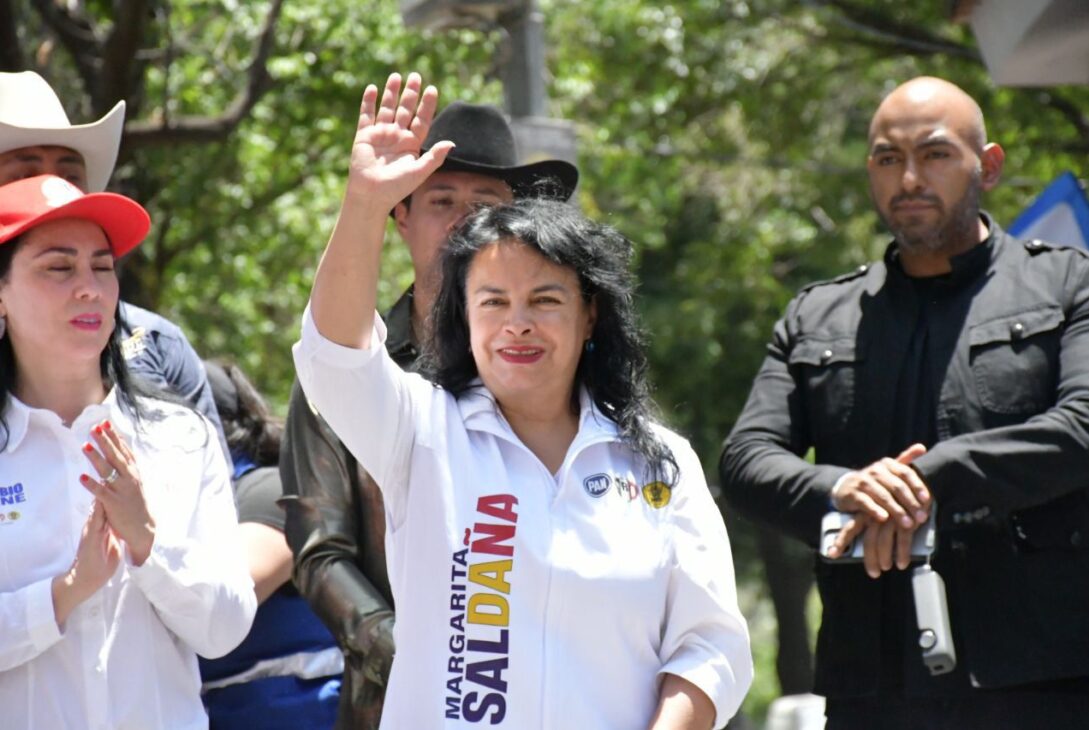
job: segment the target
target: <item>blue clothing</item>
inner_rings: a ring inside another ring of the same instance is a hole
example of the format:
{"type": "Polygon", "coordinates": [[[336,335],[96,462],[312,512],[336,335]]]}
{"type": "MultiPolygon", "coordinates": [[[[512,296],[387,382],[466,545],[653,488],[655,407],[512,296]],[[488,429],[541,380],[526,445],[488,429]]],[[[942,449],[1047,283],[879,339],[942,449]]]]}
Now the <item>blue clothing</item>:
{"type": "Polygon", "coordinates": [[[264,676],[204,691],[203,699],[209,716],[211,730],[251,729],[326,730],[333,727],[338,708],[341,670],[311,678],[300,677],[304,666],[322,666],[322,653],[338,652],[333,637],[291,585],[286,584],[259,606],[250,634],[234,651],[217,660],[199,659],[202,681],[214,686],[217,681],[242,674],[260,662],[272,676],[264,676]]]}
{"type": "MultiPolygon", "coordinates": [[[[258,468],[256,463],[251,460],[249,456],[237,450],[230,451],[230,457],[233,464],[233,468],[232,481],[236,482],[244,476],[258,468]]],[[[276,527],[283,531],[282,525],[276,527]]]]}
{"type": "Polygon", "coordinates": [[[339,697],[341,680],[339,676],[306,680],[291,676],[266,678],[253,682],[229,686],[208,692],[204,698],[210,721],[210,730],[228,730],[235,728],[242,730],[328,730],[334,725],[339,697]]]}
{"type": "Polygon", "coordinates": [[[179,327],[159,315],[123,301],[120,306],[123,324],[122,352],[130,371],[156,386],[183,398],[215,426],[225,457],[230,465],[229,452],[221,423],[201,360],[179,327]]]}
{"type": "MultiPolygon", "coordinates": [[[[330,730],[336,721],[344,662],[335,638],[288,581],[259,606],[250,632],[240,645],[227,655],[214,660],[199,658],[204,704],[209,716],[211,730],[278,730],[330,730]]],[[[236,467],[245,472],[234,484],[240,522],[263,524],[283,532],[284,512],[275,504],[282,492],[278,468],[274,467],[254,467],[247,454],[237,453],[236,467]]]]}

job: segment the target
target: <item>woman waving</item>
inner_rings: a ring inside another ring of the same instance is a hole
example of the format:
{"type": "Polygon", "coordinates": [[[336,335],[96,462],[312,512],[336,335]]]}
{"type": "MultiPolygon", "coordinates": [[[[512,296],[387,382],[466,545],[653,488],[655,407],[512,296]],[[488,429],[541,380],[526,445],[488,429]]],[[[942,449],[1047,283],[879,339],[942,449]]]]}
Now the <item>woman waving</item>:
{"type": "Polygon", "coordinates": [[[559,202],[530,198],[477,212],[453,232],[443,253],[443,279],[429,328],[435,385],[398,369],[383,347],[384,325],[373,313],[385,216],[442,162],[451,145],[441,142],[420,153],[438,95],[413,73],[404,85],[392,75],[380,101],[373,85],[364,94],[345,200],[318,272],[295,357],[301,383],[311,401],[382,488],[385,500],[389,570],[396,604],[395,655],[382,724],[384,728],[472,727],[478,724],[514,728],[707,728],[723,724],[736,711],[752,679],[746,625],[738,610],[729,544],[724,525],[707,489],[699,461],[686,441],[653,421],[645,376],[646,364],[634,317],[627,239],[559,202]]]}

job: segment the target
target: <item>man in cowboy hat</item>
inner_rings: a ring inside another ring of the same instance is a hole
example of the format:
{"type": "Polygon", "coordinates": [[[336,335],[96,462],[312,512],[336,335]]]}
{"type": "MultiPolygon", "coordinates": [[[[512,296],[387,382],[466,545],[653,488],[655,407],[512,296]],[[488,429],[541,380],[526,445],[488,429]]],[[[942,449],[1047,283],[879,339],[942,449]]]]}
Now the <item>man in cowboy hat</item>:
{"type": "MultiPolygon", "coordinates": [[[[116,162],[124,123],[125,101],[120,101],[99,121],[82,125],[72,125],[56,93],[39,74],[28,71],[17,73],[0,73],[0,185],[43,174],[54,174],[67,180],[85,192],[100,192],[106,188],[116,162]]],[[[215,425],[226,455],[227,449],[220,422],[200,359],[178,326],[154,313],[122,301],[121,312],[127,337],[122,347],[130,370],[159,387],[169,390],[186,399],[215,425]]]]}
{"type": "MultiPolygon", "coordinates": [[[[385,564],[383,503],[378,487],[308,403],[297,381],[293,388],[280,463],[285,498],[287,539],[296,556],[295,583],[336,637],[347,658],[337,728],[377,728],[394,647],[392,638],[393,604],[385,564]]],[[[384,318],[388,328],[387,351],[406,370],[415,370],[429,312],[440,285],[439,254],[449,232],[474,208],[511,201],[515,197],[544,196],[567,200],[577,185],[578,171],[572,164],[554,159],[520,166],[512,130],[498,108],[455,101],[435,118],[422,148],[424,152],[441,139],[457,144],[439,169],[390,212],[413,261],[415,282],[384,318]]]]}
{"type": "Polygon", "coordinates": [[[58,97],[46,81],[33,71],[17,73],[0,73],[0,182],[4,183],[41,174],[51,173],[65,178],[86,192],[99,192],[105,190],[117,158],[125,115],[125,101],[119,101],[102,119],[89,124],[71,125],[58,97]]]}

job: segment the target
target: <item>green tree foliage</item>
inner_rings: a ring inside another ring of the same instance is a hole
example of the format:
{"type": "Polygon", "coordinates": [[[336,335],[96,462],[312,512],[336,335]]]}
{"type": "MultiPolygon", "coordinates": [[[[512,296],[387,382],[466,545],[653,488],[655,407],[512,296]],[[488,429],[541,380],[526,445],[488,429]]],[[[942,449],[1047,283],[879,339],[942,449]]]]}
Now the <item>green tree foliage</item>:
{"type": "MultiPolygon", "coordinates": [[[[876,101],[897,82],[921,72],[942,75],[964,85],[985,107],[993,136],[1009,148],[1008,175],[1017,182],[992,196],[992,208],[1006,220],[1057,171],[1078,165],[1089,147],[1085,90],[1037,91],[997,90],[991,85],[966,28],[949,23],[942,0],[911,5],[885,0],[824,2],[696,0],[666,4],[644,0],[541,0],[548,34],[550,89],[554,114],[578,123],[584,209],[619,226],[640,245],[644,301],[662,402],[671,421],[688,429],[708,458],[738,411],[771,323],[789,295],[801,283],[841,271],[878,254],[885,240],[868,201],[863,166],[866,123],[876,101]]],[[[14,16],[20,48],[4,62],[41,70],[62,90],[73,116],[83,120],[112,106],[109,89],[127,92],[130,127],[114,187],[141,197],[157,221],[149,242],[129,264],[131,297],[167,311],[189,327],[204,351],[236,355],[276,396],[284,395],[290,375],[285,354],[316,258],[335,212],[361,88],[392,70],[414,68],[440,83],[444,97],[499,102],[502,94],[495,72],[503,36],[497,31],[424,32],[405,28],[394,2],[333,0],[306,3],[203,0],[50,3],[42,0],[3,0],[5,13],[14,16]],[[90,50],[53,29],[47,19],[68,5],[77,24],[106,39],[123,34],[117,19],[142,11],[133,56],[113,86],[101,82],[110,49],[90,50]],[[237,119],[195,133],[186,122],[216,120],[244,96],[271,6],[278,5],[253,104],[237,119]]],[[[410,277],[405,254],[393,245],[382,300],[390,301],[410,277]]]]}
{"type": "MultiPolygon", "coordinates": [[[[641,278],[660,397],[674,423],[686,428],[710,462],[742,405],[773,322],[791,294],[803,283],[843,272],[880,255],[887,240],[869,199],[864,168],[868,120],[881,96],[898,83],[918,74],[939,75],[963,85],[984,106],[992,138],[1007,146],[1007,183],[987,201],[1000,220],[1007,221],[1061,169],[1079,169],[1089,147],[1089,137],[1058,108],[1041,102],[1048,92],[995,89],[979,61],[968,29],[947,22],[947,2],[908,4],[894,2],[818,3],[699,0],[670,4],[632,0],[572,4],[557,0],[547,10],[554,47],[555,96],[563,116],[579,121],[587,209],[611,219],[642,246],[641,278]],[[918,28],[928,35],[907,46],[909,30],[918,28]]],[[[1061,91],[1079,109],[1089,109],[1089,92],[1081,89],[1061,91]]]]}

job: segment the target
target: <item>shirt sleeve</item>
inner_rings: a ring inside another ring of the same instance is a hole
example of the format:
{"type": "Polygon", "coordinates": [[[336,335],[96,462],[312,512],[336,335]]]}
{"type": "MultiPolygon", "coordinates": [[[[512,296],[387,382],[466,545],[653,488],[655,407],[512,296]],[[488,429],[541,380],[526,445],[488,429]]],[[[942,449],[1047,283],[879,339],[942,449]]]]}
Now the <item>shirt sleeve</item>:
{"type": "Polygon", "coordinates": [[[134,326],[143,329],[140,348],[128,363],[130,368],[158,387],[163,388],[186,400],[214,425],[229,465],[230,453],[210,386],[201,360],[180,327],[158,314],[123,302],[122,311],[129,333],[134,326]]]}
{"type": "Polygon", "coordinates": [[[429,400],[439,391],[418,375],[404,373],[391,359],[385,347],[386,327],[377,313],[370,347],[366,350],[341,346],[323,337],[314,323],[308,306],[304,313],[301,340],[292,348],[299,380],[306,395],[339,438],[382,489],[387,511],[395,524],[400,523],[404,513],[411,453],[417,442],[418,429],[434,423],[433,414],[427,412],[429,400]]]}
{"type": "Polygon", "coordinates": [[[663,663],[660,672],[674,674],[694,684],[712,700],[716,714],[715,727],[721,727],[737,712],[752,682],[753,668],[747,624],[737,605],[736,585],[730,544],[722,517],[708,490],[700,462],[686,442],[680,442],[672,447],[680,469],[679,478],[672,491],[673,562],[666,604],[666,617],[660,655],[663,663]]]}
{"type": "Polygon", "coordinates": [[[207,418],[214,427],[225,456],[230,464],[230,452],[219,415],[215,405],[213,394],[201,359],[180,329],[170,332],[159,332],[156,345],[161,349],[161,357],[163,365],[163,375],[169,387],[176,393],[188,401],[196,410],[207,418]]]}
{"type": "Polygon", "coordinates": [[[747,402],[724,446],[719,465],[721,483],[730,505],[746,515],[771,525],[815,547],[819,540],[821,519],[830,509],[831,487],[851,469],[827,464],[813,464],[802,458],[813,441],[803,425],[807,423],[803,399],[788,363],[794,340],[787,324],[797,303],[795,298],[785,317],[776,324],[767,355],[756,377],[747,402]]]}
{"type": "Polygon", "coordinates": [[[11,669],[33,659],[59,641],[62,635],[56,621],[52,598],[52,578],[48,578],[11,592],[0,593],[0,672],[11,669]]]}
{"type": "Polygon", "coordinates": [[[284,495],[280,501],[285,511],[285,537],[295,556],[293,578],[297,588],[343,648],[359,659],[370,652],[373,646],[364,628],[369,618],[391,611],[388,581],[376,582],[384,576],[384,563],[375,546],[381,547],[379,535],[384,534],[384,515],[380,493],[361,470],[326,422],[311,407],[297,381],[292,390],[281,449],[280,468],[284,495]]]}
{"type": "Polygon", "coordinates": [[[216,658],[229,652],[245,638],[251,626],[257,607],[253,583],[246,565],[226,463],[217,444],[210,440],[203,448],[202,480],[194,514],[182,530],[174,532],[167,529],[157,530],[151,554],[141,566],[127,566],[132,578],[152,604],[165,625],[197,653],[207,658],[216,658]]]}

